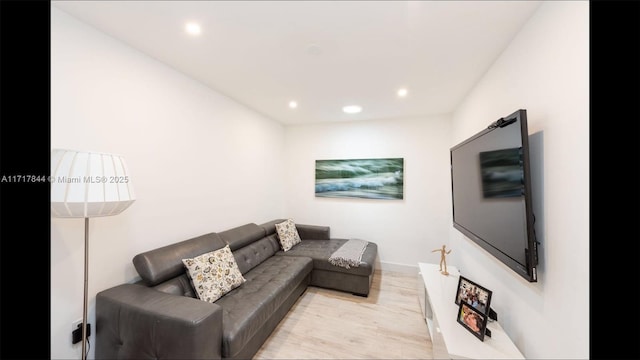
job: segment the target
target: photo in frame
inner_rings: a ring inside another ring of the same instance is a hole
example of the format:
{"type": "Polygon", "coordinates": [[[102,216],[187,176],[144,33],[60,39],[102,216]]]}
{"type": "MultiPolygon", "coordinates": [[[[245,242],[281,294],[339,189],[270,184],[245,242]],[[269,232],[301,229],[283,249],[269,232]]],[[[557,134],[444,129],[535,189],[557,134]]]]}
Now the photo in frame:
{"type": "Polygon", "coordinates": [[[329,198],[354,198],[384,200],[404,200],[403,180],[404,176],[404,158],[373,158],[371,159],[343,159],[315,160],[315,196],[329,198]]]}
{"type": "Polygon", "coordinates": [[[484,315],[490,315],[490,304],[492,295],[492,291],[460,275],[455,299],[455,304],[459,305],[462,303],[467,303],[477,311],[484,315]]]}
{"type": "Polygon", "coordinates": [[[470,332],[480,340],[484,341],[485,333],[487,336],[491,336],[490,331],[486,328],[487,324],[487,315],[481,313],[476,310],[468,304],[461,301],[459,307],[457,321],[459,323],[470,332]]]}

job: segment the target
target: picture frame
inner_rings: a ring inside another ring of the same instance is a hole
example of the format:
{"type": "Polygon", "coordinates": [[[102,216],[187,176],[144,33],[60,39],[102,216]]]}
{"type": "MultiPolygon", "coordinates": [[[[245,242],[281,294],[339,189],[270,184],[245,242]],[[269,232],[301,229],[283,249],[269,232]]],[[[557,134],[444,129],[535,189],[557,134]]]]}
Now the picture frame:
{"type": "Polygon", "coordinates": [[[384,200],[404,200],[404,158],[366,158],[364,159],[332,159],[315,161],[315,197],[322,198],[350,198],[384,200]]]}
{"type": "Polygon", "coordinates": [[[463,276],[459,276],[458,285],[454,304],[459,305],[462,303],[466,303],[474,308],[478,312],[486,316],[490,315],[490,308],[492,293],[492,291],[478,284],[463,276]]]}
{"type": "Polygon", "coordinates": [[[487,327],[487,315],[480,312],[464,301],[460,301],[457,318],[457,322],[461,324],[461,325],[481,341],[484,341],[485,334],[490,337],[490,333],[487,327]]]}

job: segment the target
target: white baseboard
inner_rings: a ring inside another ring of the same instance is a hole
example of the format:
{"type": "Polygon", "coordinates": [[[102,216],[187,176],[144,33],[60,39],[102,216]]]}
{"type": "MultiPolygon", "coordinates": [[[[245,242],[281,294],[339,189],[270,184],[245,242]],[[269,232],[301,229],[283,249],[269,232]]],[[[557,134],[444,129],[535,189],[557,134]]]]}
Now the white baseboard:
{"type": "Polygon", "coordinates": [[[419,270],[418,264],[412,265],[403,264],[399,263],[387,262],[379,262],[379,269],[382,271],[389,271],[405,273],[410,274],[418,274],[419,270]]]}

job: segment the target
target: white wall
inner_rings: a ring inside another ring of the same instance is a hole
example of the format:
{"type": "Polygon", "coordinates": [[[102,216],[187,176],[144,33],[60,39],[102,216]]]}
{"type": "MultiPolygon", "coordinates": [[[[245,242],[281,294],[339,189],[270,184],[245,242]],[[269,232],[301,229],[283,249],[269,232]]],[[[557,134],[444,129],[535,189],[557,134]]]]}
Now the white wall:
{"type": "Polygon", "coordinates": [[[527,358],[589,358],[589,11],[588,2],[573,1],[544,3],[453,114],[453,145],[476,133],[491,122],[520,108],[527,110],[531,149],[534,202],[540,261],[538,283],[529,283],[513,273],[455,230],[451,230],[452,261],[465,274],[472,274],[470,278],[493,290],[492,306],[498,313],[500,322],[512,339],[527,358]]]}
{"type": "MultiPolygon", "coordinates": [[[[219,231],[248,222],[260,223],[284,216],[283,183],[284,131],[281,125],[256,113],[135,50],[77,21],[63,12],[52,7],[51,62],[51,143],[52,147],[116,153],[125,156],[138,200],[129,208],[118,216],[90,219],[89,311],[91,324],[95,333],[95,295],[98,291],[138,278],[131,259],[137,253],[213,231],[219,231]]],[[[80,358],[81,344],[71,345],[71,323],[82,317],[84,240],[84,221],[80,219],[52,219],[51,232],[51,357],[61,359],[80,358]]],[[[94,355],[95,338],[92,334],[90,358],[94,355]]]]}
{"type": "Polygon", "coordinates": [[[417,262],[429,260],[439,261],[439,254],[430,252],[448,242],[451,210],[449,156],[450,116],[433,116],[426,118],[383,120],[291,126],[286,127],[287,212],[296,222],[330,225],[333,237],[360,238],[378,243],[379,261],[383,268],[402,271],[404,266],[411,266],[417,271],[417,262]],[[343,199],[315,197],[315,159],[404,158],[404,200],[343,199]]]}

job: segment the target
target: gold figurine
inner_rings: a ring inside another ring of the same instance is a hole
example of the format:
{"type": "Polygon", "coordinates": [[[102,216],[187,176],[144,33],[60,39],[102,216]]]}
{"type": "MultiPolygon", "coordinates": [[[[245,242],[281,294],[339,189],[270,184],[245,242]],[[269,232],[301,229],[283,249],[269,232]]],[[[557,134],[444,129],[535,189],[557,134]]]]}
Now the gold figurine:
{"type": "Polygon", "coordinates": [[[446,258],[444,257],[452,251],[450,250],[446,251],[446,245],[442,245],[442,248],[433,250],[432,252],[441,252],[440,269],[439,271],[444,275],[450,275],[447,271],[446,262],[446,258]],[[443,264],[444,266],[444,272],[443,269],[443,264]]]}

